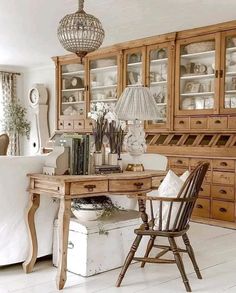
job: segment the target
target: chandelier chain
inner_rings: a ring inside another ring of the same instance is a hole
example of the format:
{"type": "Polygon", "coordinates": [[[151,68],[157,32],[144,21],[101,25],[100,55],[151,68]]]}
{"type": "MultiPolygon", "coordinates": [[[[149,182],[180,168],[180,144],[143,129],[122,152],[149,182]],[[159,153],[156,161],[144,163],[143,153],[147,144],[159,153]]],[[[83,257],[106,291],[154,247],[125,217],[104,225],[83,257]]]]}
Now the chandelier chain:
{"type": "Polygon", "coordinates": [[[83,11],[84,7],[84,0],[79,0],[79,10],[80,12],[83,11]]]}

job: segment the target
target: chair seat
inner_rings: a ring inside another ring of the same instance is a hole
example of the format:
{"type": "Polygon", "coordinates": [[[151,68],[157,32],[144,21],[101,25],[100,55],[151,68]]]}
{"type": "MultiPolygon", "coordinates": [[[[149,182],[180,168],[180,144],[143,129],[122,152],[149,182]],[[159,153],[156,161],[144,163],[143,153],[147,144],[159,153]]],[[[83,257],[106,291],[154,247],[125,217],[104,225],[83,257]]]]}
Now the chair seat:
{"type": "Polygon", "coordinates": [[[170,237],[178,237],[184,235],[189,229],[189,225],[183,230],[175,232],[171,231],[161,231],[152,229],[149,222],[149,226],[150,228],[149,230],[145,230],[143,225],[142,224],[140,228],[134,230],[134,233],[138,235],[147,236],[153,236],[170,237]]]}

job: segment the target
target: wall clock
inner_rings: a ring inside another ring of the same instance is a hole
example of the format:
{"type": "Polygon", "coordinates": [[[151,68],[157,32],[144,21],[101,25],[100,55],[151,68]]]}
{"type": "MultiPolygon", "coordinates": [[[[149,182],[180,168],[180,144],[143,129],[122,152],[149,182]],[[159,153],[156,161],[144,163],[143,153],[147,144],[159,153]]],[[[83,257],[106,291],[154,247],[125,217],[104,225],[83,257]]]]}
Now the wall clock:
{"type": "Polygon", "coordinates": [[[48,115],[48,93],[46,87],[42,84],[35,84],[29,91],[28,99],[31,110],[30,117],[31,122],[30,143],[30,153],[35,154],[39,152],[42,147],[45,147],[49,139],[48,115]]]}

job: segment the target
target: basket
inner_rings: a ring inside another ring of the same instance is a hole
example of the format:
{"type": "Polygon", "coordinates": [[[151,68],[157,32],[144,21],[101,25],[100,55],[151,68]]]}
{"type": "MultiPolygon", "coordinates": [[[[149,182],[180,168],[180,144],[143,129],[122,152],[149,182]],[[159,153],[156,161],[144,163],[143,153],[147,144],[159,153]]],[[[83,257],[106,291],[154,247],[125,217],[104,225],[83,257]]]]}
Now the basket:
{"type": "Polygon", "coordinates": [[[186,49],[187,54],[191,54],[196,53],[205,52],[209,51],[214,50],[215,45],[214,41],[205,41],[207,42],[202,42],[189,44],[185,46],[185,51],[186,49]]]}

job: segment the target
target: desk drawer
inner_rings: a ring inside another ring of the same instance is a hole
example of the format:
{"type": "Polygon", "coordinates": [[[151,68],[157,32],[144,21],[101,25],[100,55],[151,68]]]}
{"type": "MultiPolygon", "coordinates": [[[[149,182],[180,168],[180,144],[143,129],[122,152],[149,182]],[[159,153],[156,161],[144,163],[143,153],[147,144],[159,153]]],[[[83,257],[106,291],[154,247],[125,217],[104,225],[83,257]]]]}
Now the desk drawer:
{"type": "Polygon", "coordinates": [[[199,196],[210,197],[210,184],[202,184],[202,185],[199,192],[199,196]]]}
{"type": "Polygon", "coordinates": [[[225,221],[234,221],[234,203],[221,201],[213,200],[212,207],[212,218],[225,221]]]}
{"type": "Polygon", "coordinates": [[[83,182],[73,182],[72,181],[70,191],[71,189],[71,195],[83,195],[100,193],[104,193],[108,192],[108,180],[104,180],[106,179],[102,180],[94,180],[83,182]]]}
{"type": "Polygon", "coordinates": [[[129,179],[131,180],[123,179],[110,179],[109,182],[109,192],[117,192],[118,194],[121,192],[133,192],[137,191],[138,192],[148,190],[152,188],[152,182],[151,178],[144,178],[142,179],[129,179]]]}
{"type": "Polygon", "coordinates": [[[189,129],[189,118],[183,117],[185,118],[180,117],[182,118],[179,117],[177,118],[175,118],[174,121],[174,126],[175,130],[182,130],[189,129]]]}
{"type": "Polygon", "coordinates": [[[203,158],[200,158],[196,159],[190,159],[190,165],[193,170],[192,166],[193,167],[197,167],[196,166],[203,162],[208,162],[210,164],[208,170],[212,169],[211,168],[211,160],[203,158]]]}
{"type": "Polygon", "coordinates": [[[180,167],[184,167],[188,168],[189,160],[188,158],[183,158],[179,157],[181,158],[175,157],[170,157],[169,159],[169,163],[170,167],[175,166],[180,167]]]}
{"type": "Polygon", "coordinates": [[[223,199],[234,200],[234,187],[230,186],[214,185],[212,185],[212,198],[219,198],[223,199]]]}
{"type": "Polygon", "coordinates": [[[227,160],[213,160],[213,168],[218,169],[230,170],[234,170],[235,166],[234,160],[229,160],[225,159],[227,160]]]}
{"type": "Polygon", "coordinates": [[[214,171],[213,173],[213,177],[212,182],[215,183],[219,184],[234,185],[234,180],[235,174],[230,172],[218,172],[214,171]]]}
{"type": "Polygon", "coordinates": [[[196,216],[205,218],[209,218],[210,214],[210,200],[206,199],[202,199],[200,198],[198,199],[197,199],[193,212],[193,216],[196,216]]]}
{"type": "Polygon", "coordinates": [[[212,117],[210,118],[209,119],[209,129],[223,129],[223,130],[227,129],[227,117],[212,117]]]}
{"type": "Polygon", "coordinates": [[[190,128],[193,129],[207,129],[207,118],[191,118],[190,123],[190,128]]]}

